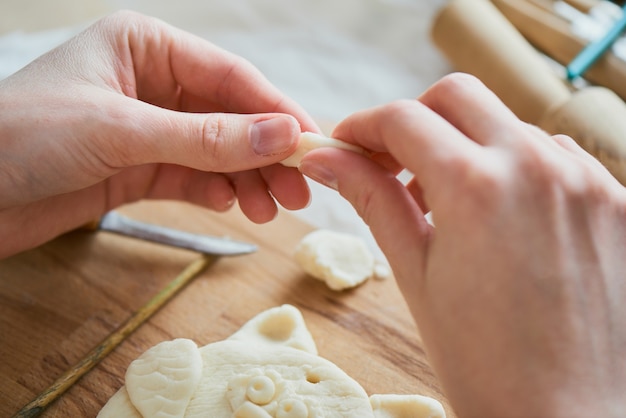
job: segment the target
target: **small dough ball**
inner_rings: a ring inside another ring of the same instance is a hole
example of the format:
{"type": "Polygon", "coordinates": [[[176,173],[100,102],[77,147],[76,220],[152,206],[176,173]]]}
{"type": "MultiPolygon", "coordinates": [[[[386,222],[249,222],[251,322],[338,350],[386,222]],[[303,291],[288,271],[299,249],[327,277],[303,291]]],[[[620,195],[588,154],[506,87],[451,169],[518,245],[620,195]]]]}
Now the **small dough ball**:
{"type": "Polygon", "coordinates": [[[358,236],[321,229],[305,236],[296,248],[295,259],[306,272],[317,279],[324,281],[333,290],[342,290],[355,287],[374,275],[376,263],[374,257],[365,244],[358,236]]]}
{"type": "Polygon", "coordinates": [[[290,167],[298,167],[305,154],[314,149],[324,147],[331,147],[344,149],[366,155],[365,150],[358,146],[340,140],[309,132],[305,132],[300,135],[299,143],[295,152],[287,158],[280,162],[281,164],[290,167]]]}

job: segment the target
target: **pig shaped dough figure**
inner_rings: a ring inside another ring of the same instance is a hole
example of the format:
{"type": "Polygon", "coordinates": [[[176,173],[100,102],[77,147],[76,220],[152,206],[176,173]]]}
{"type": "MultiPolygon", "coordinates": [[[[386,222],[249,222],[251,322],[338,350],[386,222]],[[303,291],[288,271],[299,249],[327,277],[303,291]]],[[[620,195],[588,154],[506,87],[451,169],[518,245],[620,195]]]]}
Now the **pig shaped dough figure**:
{"type": "Polygon", "coordinates": [[[291,305],[283,305],[261,313],[245,324],[241,329],[226,340],[210,344],[200,348],[191,340],[181,339],[159,343],[130,364],[125,375],[125,385],[112,397],[99,413],[98,418],[347,418],[445,418],[445,413],[441,404],[432,398],[418,395],[374,395],[369,397],[360,385],[334,364],[318,356],[316,346],[299,310],[291,305]]]}

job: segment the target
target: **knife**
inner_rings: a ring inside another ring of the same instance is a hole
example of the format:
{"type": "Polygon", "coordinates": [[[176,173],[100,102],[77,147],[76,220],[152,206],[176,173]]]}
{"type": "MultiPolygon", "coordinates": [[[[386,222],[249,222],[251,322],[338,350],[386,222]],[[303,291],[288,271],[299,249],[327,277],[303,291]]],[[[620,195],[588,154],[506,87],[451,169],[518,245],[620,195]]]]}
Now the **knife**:
{"type": "Polygon", "coordinates": [[[253,244],[232,240],[228,238],[197,234],[182,231],[153,224],[141,222],[127,217],[116,211],[110,211],[100,219],[95,228],[101,230],[153,242],[191,250],[206,254],[226,256],[231,256],[248,254],[257,251],[257,246],[253,244]]]}

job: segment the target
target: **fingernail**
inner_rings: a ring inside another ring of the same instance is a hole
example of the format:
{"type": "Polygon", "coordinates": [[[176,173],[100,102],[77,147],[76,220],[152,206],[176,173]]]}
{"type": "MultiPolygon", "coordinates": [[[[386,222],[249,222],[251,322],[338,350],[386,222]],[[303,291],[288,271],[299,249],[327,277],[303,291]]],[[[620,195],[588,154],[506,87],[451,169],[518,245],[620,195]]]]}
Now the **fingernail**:
{"type": "Polygon", "coordinates": [[[252,125],[249,132],[250,141],[254,151],[259,155],[268,156],[282,153],[289,149],[296,139],[299,131],[299,127],[297,121],[293,118],[285,115],[257,122],[252,125]]]}
{"type": "Polygon", "coordinates": [[[307,161],[303,161],[298,168],[301,173],[322,184],[334,190],[338,190],[338,182],[334,172],[328,167],[315,162],[307,161]]]}

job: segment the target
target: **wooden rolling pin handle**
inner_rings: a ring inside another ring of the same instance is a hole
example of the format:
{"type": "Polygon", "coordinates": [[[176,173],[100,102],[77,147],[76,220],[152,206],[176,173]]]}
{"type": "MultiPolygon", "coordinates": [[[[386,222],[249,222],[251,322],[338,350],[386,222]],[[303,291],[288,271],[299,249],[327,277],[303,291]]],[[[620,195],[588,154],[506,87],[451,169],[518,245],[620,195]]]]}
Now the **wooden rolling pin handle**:
{"type": "Polygon", "coordinates": [[[569,101],[562,105],[547,112],[538,124],[544,130],[551,133],[561,133],[569,135],[583,148],[598,159],[622,184],[626,186],[626,105],[622,99],[611,90],[601,87],[588,87],[574,93],[569,101]]]}
{"type": "Polygon", "coordinates": [[[522,120],[539,126],[551,134],[563,133],[570,136],[589,152],[601,161],[622,184],[626,184],[626,105],[616,94],[605,88],[584,89],[573,94],[563,80],[559,79],[544,60],[492,3],[487,0],[451,0],[439,13],[434,22],[431,33],[434,42],[457,70],[473,74],[483,81],[522,120]]]}
{"type": "Polygon", "coordinates": [[[566,84],[556,76],[548,65],[517,30],[489,0],[452,0],[436,15],[431,32],[433,41],[457,70],[475,75],[480,79],[493,91],[523,120],[530,123],[537,124],[547,110],[558,106],[567,101],[571,94],[566,84]]]}

